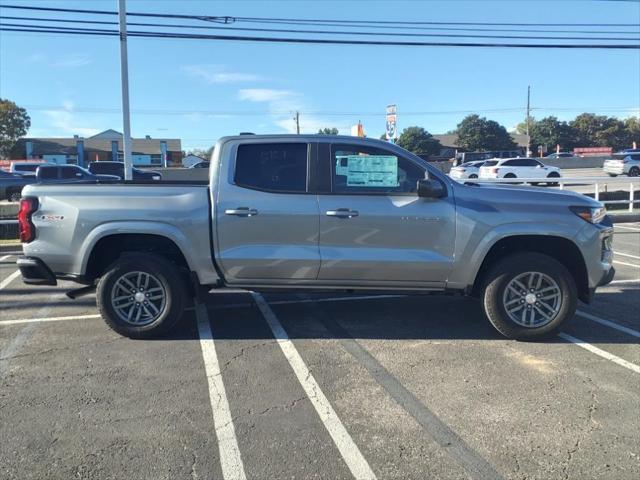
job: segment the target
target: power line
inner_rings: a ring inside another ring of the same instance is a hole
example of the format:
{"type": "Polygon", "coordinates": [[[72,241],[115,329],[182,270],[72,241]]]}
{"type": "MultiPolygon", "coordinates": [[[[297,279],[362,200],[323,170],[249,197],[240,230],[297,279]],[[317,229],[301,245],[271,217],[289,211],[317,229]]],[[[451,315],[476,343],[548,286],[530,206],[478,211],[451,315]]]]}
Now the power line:
{"type": "MultiPolygon", "coordinates": [[[[640,49],[640,44],[579,44],[557,43],[529,43],[443,42],[405,41],[373,40],[328,39],[283,37],[270,37],[226,35],[189,34],[169,32],[131,31],[127,35],[132,37],[178,39],[237,41],[267,43],[310,44],[376,46],[455,47],[496,48],[559,49],[640,49]]],[[[0,24],[0,31],[35,33],[56,33],[65,34],[88,35],[117,36],[118,32],[114,30],[98,29],[88,29],[47,26],[37,27],[10,27],[0,24]]]]}
{"type": "MultiPolygon", "coordinates": [[[[326,30],[312,30],[278,29],[234,27],[195,26],[180,24],[169,24],[128,22],[127,26],[164,27],[168,27],[188,29],[208,29],[242,31],[306,34],[338,34],[368,36],[432,37],[459,38],[481,38],[543,40],[584,40],[629,41],[640,40],[640,38],[608,37],[538,36],[498,35],[462,34],[419,33],[379,32],[365,32],[326,30]]],[[[100,24],[117,25],[117,22],[101,21],[73,20],[27,18],[0,16],[0,19],[20,19],[28,21],[75,23],[80,24],[100,24]]],[[[4,23],[8,27],[26,27],[47,28],[71,30],[85,30],[80,27],[69,27],[43,26],[26,24],[4,23]]]]}
{"type": "MultiPolygon", "coordinates": [[[[537,26],[544,27],[548,26],[579,27],[619,27],[640,26],[638,23],[533,23],[521,22],[517,23],[509,22],[467,22],[417,21],[373,20],[312,19],[296,19],[261,17],[243,17],[200,15],[168,14],[133,12],[127,12],[127,16],[137,16],[163,18],[177,18],[228,23],[243,21],[247,22],[270,23],[303,24],[367,25],[446,25],[487,26],[537,26]]],[[[39,7],[15,5],[1,5],[2,8],[37,11],[49,11],[73,13],[81,13],[105,15],[117,15],[116,11],[76,9],[45,7],[39,7]]]]}

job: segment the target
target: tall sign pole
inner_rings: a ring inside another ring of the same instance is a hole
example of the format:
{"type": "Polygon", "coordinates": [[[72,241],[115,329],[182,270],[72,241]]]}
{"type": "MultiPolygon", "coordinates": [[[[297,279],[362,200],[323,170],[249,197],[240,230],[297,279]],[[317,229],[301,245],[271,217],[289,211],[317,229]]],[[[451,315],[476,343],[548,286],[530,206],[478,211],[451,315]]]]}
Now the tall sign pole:
{"type": "Polygon", "coordinates": [[[131,143],[130,120],[129,98],[128,75],[127,35],[126,28],[126,0],[118,0],[119,12],[119,26],[120,48],[121,78],[122,101],[123,121],[123,138],[124,168],[125,180],[132,180],[132,152],[131,143]]]}
{"type": "Polygon", "coordinates": [[[526,123],[527,145],[527,150],[526,155],[527,157],[531,156],[531,148],[530,125],[530,86],[528,86],[527,95],[526,119],[526,123]]]}

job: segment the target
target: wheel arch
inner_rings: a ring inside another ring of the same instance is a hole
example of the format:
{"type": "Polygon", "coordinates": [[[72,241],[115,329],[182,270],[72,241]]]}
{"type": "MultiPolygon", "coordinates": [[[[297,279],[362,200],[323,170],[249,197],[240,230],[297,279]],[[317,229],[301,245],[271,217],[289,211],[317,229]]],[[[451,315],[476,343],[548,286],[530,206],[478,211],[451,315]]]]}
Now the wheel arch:
{"type": "Polygon", "coordinates": [[[590,296],[586,263],[580,250],[574,242],[566,237],[551,235],[524,234],[505,236],[498,239],[490,246],[474,276],[473,283],[469,286],[472,296],[480,296],[485,283],[487,274],[496,263],[509,254],[521,252],[534,252],[544,254],[558,261],[570,272],[574,279],[580,300],[588,301],[590,296]]]}

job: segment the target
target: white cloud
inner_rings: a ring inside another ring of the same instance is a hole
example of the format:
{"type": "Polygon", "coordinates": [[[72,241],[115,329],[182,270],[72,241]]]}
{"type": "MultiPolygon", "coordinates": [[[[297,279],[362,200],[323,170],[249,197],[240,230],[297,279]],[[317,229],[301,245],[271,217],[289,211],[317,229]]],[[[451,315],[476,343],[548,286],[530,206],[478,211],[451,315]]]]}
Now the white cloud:
{"type": "Polygon", "coordinates": [[[229,71],[220,66],[206,65],[189,65],[181,67],[182,71],[192,77],[201,79],[210,84],[231,83],[235,83],[255,81],[259,81],[263,79],[258,75],[253,74],[229,71]]]}
{"type": "Polygon", "coordinates": [[[51,67],[68,68],[76,68],[86,66],[92,64],[93,60],[91,56],[87,54],[69,54],[71,55],[66,55],[50,63],[51,67]]]}
{"type": "Polygon", "coordinates": [[[62,109],[54,110],[47,110],[43,112],[49,121],[49,129],[52,135],[77,135],[86,137],[94,135],[105,129],[82,126],[87,123],[77,118],[74,108],[73,102],[66,100],[62,102],[62,109]]]}
{"type": "MultiPolygon", "coordinates": [[[[304,97],[301,93],[289,90],[253,88],[249,89],[241,89],[238,93],[238,98],[243,101],[267,104],[269,114],[273,124],[288,133],[296,133],[296,124],[294,117],[296,111],[300,112],[300,127],[301,133],[315,133],[321,128],[335,126],[333,122],[316,116],[311,114],[303,113],[308,109],[304,101],[304,97]]],[[[344,125],[339,129],[344,130],[344,125]]]]}

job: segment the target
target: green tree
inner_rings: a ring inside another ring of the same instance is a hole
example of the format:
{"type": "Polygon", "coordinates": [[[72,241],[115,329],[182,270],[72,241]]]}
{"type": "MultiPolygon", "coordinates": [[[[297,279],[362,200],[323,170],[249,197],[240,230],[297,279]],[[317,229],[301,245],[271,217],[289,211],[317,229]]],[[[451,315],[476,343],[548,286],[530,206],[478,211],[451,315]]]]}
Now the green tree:
{"type": "Polygon", "coordinates": [[[326,127],[322,129],[319,129],[318,134],[323,135],[337,135],[339,134],[339,130],[335,127],[329,128],[326,127]]]}
{"type": "Polygon", "coordinates": [[[640,118],[636,117],[629,117],[624,121],[626,130],[628,135],[628,147],[632,146],[635,141],[637,148],[640,148],[640,118]]]}
{"type": "Polygon", "coordinates": [[[18,139],[25,135],[30,127],[31,121],[29,116],[24,108],[19,107],[12,101],[0,98],[0,158],[6,158],[18,139]]]}
{"type": "Polygon", "coordinates": [[[397,140],[397,145],[416,154],[429,155],[439,154],[441,147],[441,143],[422,127],[413,126],[404,129],[397,140]]]}
{"type": "Polygon", "coordinates": [[[576,146],[576,134],[573,128],[567,122],[559,121],[555,116],[549,116],[537,121],[531,118],[530,125],[531,146],[533,151],[536,151],[538,146],[547,146],[549,150],[554,150],[556,145],[560,145],[562,150],[568,150],[576,146]]]}
{"type": "Polygon", "coordinates": [[[458,145],[466,150],[473,151],[509,150],[517,146],[508,132],[505,127],[492,120],[488,120],[475,114],[471,114],[466,117],[457,125],[458,145]]]}
{"type": "Polygon", "coordinates": [[[604,129],[607,118],[606,116],[600,116],[590,113],[582,113],[568,124],[574,129],[576,136],[575,140],[578,147],[586,147],[599,146],[597,143],[596,136],[597,132],[604,129]]]}

